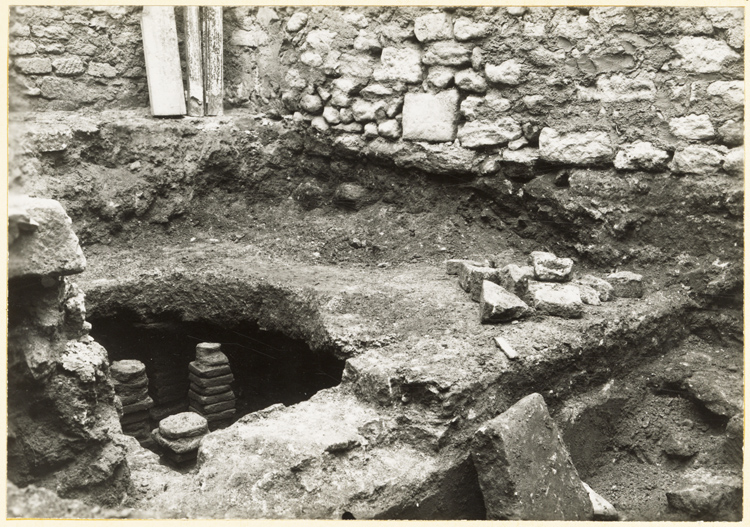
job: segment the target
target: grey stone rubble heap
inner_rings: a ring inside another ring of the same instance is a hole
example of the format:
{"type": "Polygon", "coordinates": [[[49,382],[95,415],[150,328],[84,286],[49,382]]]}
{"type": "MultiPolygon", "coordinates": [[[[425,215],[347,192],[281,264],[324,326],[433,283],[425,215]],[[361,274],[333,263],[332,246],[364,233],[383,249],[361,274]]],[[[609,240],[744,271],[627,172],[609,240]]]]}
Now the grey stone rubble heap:
{"type": "Polygon", "coordinates": [[[110,371],[113,381],[115,392],[122,405],[122,415],[120,419],[123,433],[136,438],[144,446],[150,446],[154,443],[149,434],[149,410],[154,404],[148,393],[148,386],[149,382],[146,373],[145,365],[141,362],[136,360],[113,361],[110,367],[110,371]]]}
{"type": "Polygon", "coordinates": [[[159,428],[152,430],[152,436],[156,442],[163,450],[163,456],[176,465],[183,465],[193,461],[197,458],[198,450],[202,439],[209,431],[206,418],[193,412],[183,412],[168,417],[159,422],[159,428]]]}
{"type": "Polygon", "coordinates": [[[202,415],[207,419],[210,429],[214,430],[228,426],[231,422],[236,411],[235,406],[236,399],[231,387],[234,378],[231,372],[228,359],[225,354],[221,352],[220,343],[199,343],[196,348],[196,360],[189,364],[190,389],[188,393],[190,410],[202,415]]]}

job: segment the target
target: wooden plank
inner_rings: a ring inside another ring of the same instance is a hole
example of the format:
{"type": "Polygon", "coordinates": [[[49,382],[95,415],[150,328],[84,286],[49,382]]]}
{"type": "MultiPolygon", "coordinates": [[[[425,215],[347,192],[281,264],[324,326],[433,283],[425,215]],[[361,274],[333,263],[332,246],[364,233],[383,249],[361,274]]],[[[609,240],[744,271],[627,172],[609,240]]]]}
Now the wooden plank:
{"type": "Polygon", "coordinates": [[[178,46],[174,8],[167,6],[144,6],[141,21],[142,34],[151,112],[153,116],[178,116],[185,115],[186,110],[178,46]]]}
{"type": "Polygon", "coordinates": [[[191,116],[204,116],[204,111],[203,61],[202,56],[202,41],[200,15],[200,6],[185,6],[184,11],[184,35],[187,78],[187,113],[191,116]]]}
{"type": "Polygon", "coordinates": [[[211,6],[202,8],[203,49],[205,114],[210,116],[215,115],[223,115],[223,32],[222,7],[211,6]]]}

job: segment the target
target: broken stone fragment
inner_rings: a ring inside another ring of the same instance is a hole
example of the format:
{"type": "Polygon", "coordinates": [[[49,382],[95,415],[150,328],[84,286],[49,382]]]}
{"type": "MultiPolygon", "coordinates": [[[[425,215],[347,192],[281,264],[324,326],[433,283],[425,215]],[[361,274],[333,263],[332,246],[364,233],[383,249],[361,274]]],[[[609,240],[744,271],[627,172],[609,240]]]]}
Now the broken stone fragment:
{"type": "Polygon", "coordinates": [[[446,271],[448,275],[458,275],[461,269],[465,264],[467,265],[479,267],[483,266],[483,264],[472,260],[458,259],[451,259],[446,261],[446,271]]]}
{"type": "Polygon", "coordinates": [[[620,271],[607,276],[606,280],[612,287],[612,294],[617,297],[624,298],[641,298],[644,293],[644,288],[642,280],[642,275],[626,271],[620,271]]]}
{"type": "Polygon", "coordinates": [[[486,37],[490,27],[489,23],[478,22],[474,22],[471,18],[461,17],[454,22],[453,29],[456,40],[463,41],[486,37]]]}
{"type": "Polygon", "coordinates": [[[60,203],[54,200],[10,195],[9,212],[20,211],[29,219],[27,223],[34,222],[34,228],[28,229],[17,227],[18,233],[14,242],[9,246],[8,265],[8,279],[30,276],[58,276],[80,273],[85,269],[86,261],[76,235],[71,227],[72,221],[63,209],[60,203]]]}
{"type": "Polygon", "coordinates": [[[308,14],[301,12],[295,12],[290,18],[287,23],[286,28],[287,31],[293,33],[300,31],[307,23],[308,19],[308,14]]]}
{"type": "Polygon", "coordinates": [[[576,287],[578,287],[581,298],[584,304],[596,306],[601,305],[601,301],[599,297],[599,293],[595,290],[592,287],[580,284],[576,284],[576,287]]]}
{"type": "Polygon", "coordinates": [[[439,40],[448,40],[453,38],[453,31],[450,18],[447,13],[442,12],[438,13],[433,13],[421,16],[415,19],[414,24],[414,33],[418,41],[423,42],[439,40]]]}
{"type": "Polygon", "coordinates": [[[468,69],[457,72],[455,75],[455,84],[461,89],[465,91],[477,93],[485,93],[487,89],[487,84],[483,76],[479,74],[472,69],[468,69]]]}
{"type": "Polygon", "coordinates": [[[511,117],[502,117],[491,122],[487,122],[478,120],[470,121],[464,124],[459,131],[457,136],[463,147],[472,149],[491,146],[503,145],[522,136],[521,126],[511,117]]]}
{"type": "Polygon", "coordinates": [[[497,283],[499,280],[499,270],[491,267],[476,267],[465,263],[459,272],[459,284],[462,289],[470,294],[471,300],[479,302],[482,290],[482,282],[486,280],[497,283]]]}
{"type": "Polygon", "coordinates": [[[529,282],[527,294],[527,302],[540,313],[567,318],[579,318],[583,316],[583,304],[578,287],[574,285],[538,282],[529,282]]]}
{"type": "Polygon", "coordinates": [[[700,145],[689,145],[684,148],[676,151],[669,166],[670,171],[680,174],[707,175],[712,175],[718,172],[724,159],[724,153],[718,149],[722,148],[726,151],[725,147],[716,147],[700,145]]]}
{"type": "Polygon", "coordinates": [[[145,375],[145,366],[142,362],[135,360],[122,360],[118,361],[112,362],[110,366],[110,373],[113,379],[122,383],[126,383],[145,375]]]}
{"type": "Polygon", "coordinates": [[[529,313],[529,306],[519,298],[495,283],[485,280],[482,283],[480,298],[480,319],[481,323],[490,323],[505,322],[523,317],[529,313]]]}
{"type": "Polygon", "coordinates": [[[691,140],[706,140],[714,138],[715,132],[709,116],[705,114],[701,115],[692,114],[684,117],[675,117],[669,121],[670,132],[675,136],[679,138],[691,140]]]}
{"type": "Polygon", "coordinates": [[[655,147],[651,142],[637,141],[633,143],[622,145],[615,158],[614,163],[615,168],[619,170],[644,170],[649,171],[658,170],[662,170],[666,167],[669,155],[666,151],[655,147]]]}
{"type": "Polygon", "coordinates": [[[221,352],[221,345],[218,343],[199,343],[196,347],[196,362],[202,363],[206,365],[218,365],[227,364],[228,362],[226,355],[221,352]]]}
{"type": "Polygon", "coordinates": [[[584,275],[584,276],[575,280],[575,283],[581,285],[589,287],[595,290],[599,295],[599,299],[603,302],[611,300],[613,288],[607,281],[592,275],[584,275]]]}
{"type": "Polygon", "coordinates": [[[612,521],[617,521],[619,518],[619,514],[614,507],[604,498],[593,490],[589,485],[582,481],[582,483],[590,498],[593,510],[593,520],[612,521]]]}
{"type": "Polygon", "coordinates": [[[703,467],[688,473],[685,477],[685,483],[678,489],[666,492],[667,501],[670,507],[681,511],[689,515],[694,520],[729,521],[739,521],[742,517],[742,477],[734,475],[716,475],[711,473],[703,467]]]}
{"type": "Polygon", "coordinates": [[[200,415],[192,412],[183,412],[168,417],[160,421],[159,426],[160,435],[168,439],[177,439],[196,436],[204,434],[208,432],[207,423],[206,419],[200,415]]]}
{"type": "Polygon", "coordinates": [[[500,336],[494,336],[493,339],[497,347],[511,360],[518,358],[518,354],[511,345],[506,339],[500,336]]]}
{"type": "Polygon", "coordinates": [[[741,414],[744,406],[742,388],[742,381],[740,375],[714,369],[707,369],[694,372],[684,383],[689,395],[701,403],[712,413],[726,417],[732,417],[737,414],[741,414]]]}
{"type": "Polygon", "coordinates": [[[471,456],[476,469],[487,512],[487,520],[551,520],[576,521],[590,520],[593,515],[592,504],[564,445],[556,425],[549,415],[545,402],[540,394],[531,394],[477,430],[471,444],[471,456]]]}
{"type": "Polygon", "coordinates": [[[542,281],[549,281],[562,282],[570,280],[570,276],[573,265],[573,260],[569,258],[558,258],[552,253],[537,251],[533,251],[530,256],[536,278],[542,281]]]}
{"type": "Polygon", "coordinates": [[[374,80],[378,82],[391,81],[401,81],[409,83],[417,83],[422,81],[423,75],[421,63],[421,54],[418,49],[410,48],[385,47],[382,51],[380,61],[380,65],[374,70],[373,75],[374,80]]]}
{"type": "Polygon", "coordinates": [[[490,82],[500,84],[515,85],[519,84],[522,71],[520,63],[513,59],[510,59],[498,65],[487,64],[485,67],[485,72],[490,82]]]}
{"type": "Polygon", "coordinates": [[[499,279],[498,283],[508,291],[522,298],[526,293],[529,281],[534,278],[534,269],[530,266],[518,266],[514,264],[509,264],[499,270],[499,279]]]}
{"type": "Polygon", "coordinates": [[[695,455],[698,451],[696,445],[690,441],[689,437],[681,433],[673,432],[668,435],[662,444],[662,451],[668,456],[673,458],[686,459],[695,455]]]}
{"type": "Polygon", "coordinates": [[[208,365],[197,361],[192,361],[188,366],[189,371],[200,377],[215,377],[232,373],[229,364],[208,365]]]}
{"type": "Polygon", "coordinates": [[[440,41],[431,44],[426,49],[422,57],[422,63],[428,65],[457,66],[463,66],[471,64],[471,56],[472,48],[453,41],[440,41]]]}

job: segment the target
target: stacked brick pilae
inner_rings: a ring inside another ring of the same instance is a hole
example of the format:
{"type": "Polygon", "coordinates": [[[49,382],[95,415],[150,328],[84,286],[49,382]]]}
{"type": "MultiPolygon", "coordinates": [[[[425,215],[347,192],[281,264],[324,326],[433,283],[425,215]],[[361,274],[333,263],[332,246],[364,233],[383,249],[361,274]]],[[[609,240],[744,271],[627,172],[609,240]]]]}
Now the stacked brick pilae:
{"type": "Polygon", "coordinates": [[[187,359],[180,360],[180,358],[171,355],[163,356],[155,354],[152,364],[153,370],[150,375],[151,384],[150,393],[154,400],[155,405],[150,412],[153,421],[158,422],[167,416],[187,411],[188,407],[187,396],[188,389],[187,368],[187,359]]]}
{"type": "Polygon", "coordinates": [[[201,440],[208,432],[208,424],[205,418],[193,412],[183,412],[167,417],[161,421],[158,428],[152,431],[152,437],[163,450],[164,457],[175,465],[184,465],[196,460],[201,440]]]}
{"type": "Polygon", "coordinates": [[[144,446],[150,446],[154,444],[149,434],[149,410],[154,404],[148,393],[148,379],[145,366],[142,362],[135,360],[124,360],[111,363],[110,370],[114,385],[115,391],[122,405],[122,415],[120,420],[124,434],[135,437],[144,446]]]}
{"type": "Polygon", "coordinates": [[[189,364],[190,389],[188,394],[190,410],[198,413],[206,418],[212,431],[229,425],[236,411],[235,406],[236,398],[230,386],[234,379],[232,374],[228,359],[218,343],[201,343],[196,346],[196,360],[189,364]]]}

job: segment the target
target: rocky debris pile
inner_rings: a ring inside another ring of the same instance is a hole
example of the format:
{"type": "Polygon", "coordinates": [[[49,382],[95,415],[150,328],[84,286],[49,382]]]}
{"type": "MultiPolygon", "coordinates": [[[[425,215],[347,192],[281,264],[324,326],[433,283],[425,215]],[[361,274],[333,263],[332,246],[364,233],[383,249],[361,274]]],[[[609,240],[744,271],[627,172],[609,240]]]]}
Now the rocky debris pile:
{"type": "Polygon", "coordinates": [[[681,487],[666,493],[668,505],[672,508],[686,513],[695,520],[726,521],[740,521],[742,517],[742,477],[738,475],[720,475],[712,474],[707,468],[702,467],[685,473],[681,487]]]}
{"type": "Polygon", "coordinates": [[[569,258],[559,258],[551,252],[531,252],[529,265],[521,266],[511,263],[499,268],[493,262],[478,262],[469,260],[453,259],[445,262],[448,275],[458,275],[459,285],[470,295],[471,299],[480,303],[480,322],[485,323],[508,322],[535,314],[543,314],[567,318],[580,318],[584,314],[583,304],[596,306],[615,297],[630,298],[641,298],[644,293],[642,275],[626,271],[614,272],[603,279],[590,275],[574,278],[573,268],[574,262],[569,258]]]}
{"type": "Polygon", "coordinates": [[[86,322],[85,296],[66,276],[84,271],[86,262],[68,216],[58,201],[19,196],[11,193],[9,207],[8,353],[8,396],[7,459],[8,479],[16,485],[35,485],[55,489],[61,497],[76,498],[105,505],[119,504],[130,483],[124,448],[120,440],[115,394],[110,379],[107,353],[88,333],[92,325],[86,322]]]}
{"type": "Polygon", "coordinates": [[[145,366],[142,362],[135,360],[123,360],[111,363],[110,371],[117,396],[121,403],[122,411],[120,422],[124,433],[135,438],[145,447],[153,446],[153,441],[150,436],[149,417],[149,410],[154,404],[152,399],[148,395],[148,385],[149,381],[146,372],[145,366]]]}
{"type": "Polygon", "coordinates": [[[156,403],[150,411],[152,421],[158,422],[167,416],[186,411],[188,407],[187,395],[189,382],[187,376],[187,360],[181,357],[161,354],[154,354],[152,358],[150,377],[151,382],[150,393],[156,403]]]}
{"type": "Polygon", "coordinates": [[[158,428],[152,431],[152,436],[158,445],[163,448],[164,457],[176,465],[181,466],[196,460],[201,440],[208,432],[208,421],[204,417],[193,412],[184,412],[167,417],[160,422],[158,428]]]}
{"type": "Polygon", "coordinates": [[[476,469],[487,512],[487,519],[504,520],[533,520],[584,521],[599,517],[616,518],[617,514],[613,507],[595,493],[581,481],[557,428],[550,416],[543,398],[540,394],[531,394],[479,428],[475,434],[471,444],[471,456],[476,469]]]}
{"type": "Polygon", "coordinates": [[[231,388],[231,384],[234,380],[227,356],[220,351],[220,343],[199,343],[196,348],[196,360],[189,364],[190,389],[188,394],[190,409],[205,417],[212,430],[223,428],[229,425],[236,411],[235,406],[236,398],[231,388]]]}

